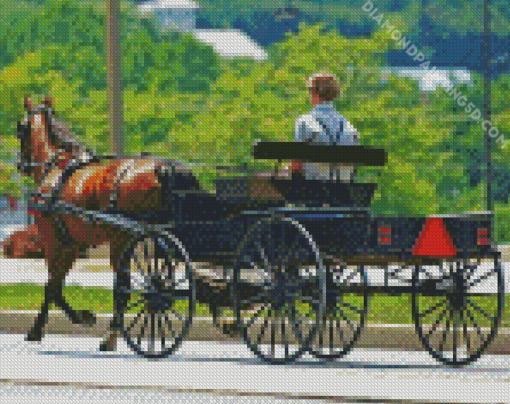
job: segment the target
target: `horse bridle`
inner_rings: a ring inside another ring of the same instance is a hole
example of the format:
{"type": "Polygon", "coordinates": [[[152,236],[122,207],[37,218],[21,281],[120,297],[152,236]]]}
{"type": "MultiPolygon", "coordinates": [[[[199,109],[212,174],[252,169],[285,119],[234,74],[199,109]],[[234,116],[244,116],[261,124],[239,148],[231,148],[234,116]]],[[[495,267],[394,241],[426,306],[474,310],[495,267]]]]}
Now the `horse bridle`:
{"type": "Polygon", "coordinates": [[[17,136],[21,143],[21,150],[20,157],[17,164],[17,169],[25,174],[30,174],[30,167],[45,167],[49,168],[53,165],[55,156],[47,162],[41,163],[35,163],[30,160],[32,159],[27,159],[24,152],[25,148],[25,142],[27,141],[27,137],[32,134],[26,132],[31,132],[31,123],[30,123],[32,116],[38,114],[36,113],[48,112],[48,115],[52,114],[50,108],[42,107],[34,108],[29,110],[26,115],[24,120],[22,122],[18,122],[17,127],[17,136]]]}
{"type": "Polygon", "coordinates": [[[52,167],[57,164],[59,156],[59,152],[53,153],[53,155],[47,162],[41,163],[36,163],[25,157],[23,151],[25,149],[24,142],[26,142],[26,137],[31,135],[31,123],[30,123],[32,116],[38,113],[47,113],[48,121],[48,126],[54,111],[51,107],[41,106],[41,107],[30,109],[27,113],[23,123],[18,121],[17,130],[17,136],[21,143],[22,152],[20,153],[20,157],[17,166],[18,170],[25,174],[30,174],[30,167],[44,167],[43,175],[48,173],[52,167]]]}

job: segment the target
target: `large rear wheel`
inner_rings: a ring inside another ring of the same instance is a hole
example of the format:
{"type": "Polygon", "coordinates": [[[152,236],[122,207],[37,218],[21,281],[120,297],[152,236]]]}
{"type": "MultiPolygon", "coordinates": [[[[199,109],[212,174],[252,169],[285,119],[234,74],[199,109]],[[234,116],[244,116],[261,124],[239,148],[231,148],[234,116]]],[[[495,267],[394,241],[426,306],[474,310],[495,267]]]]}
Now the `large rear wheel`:
{"type": "Polygon", "coordinates": [[[314,356],[323,359],[337,359],[346,355],[354,346],[359,337],[367,319],[369,304],[368,284],[364,266],[346,266],[341,261],[325,260],[327,283],[327,290],[326,307],[316,335],[312,343],[311,352],[314,356]]]}
{"type": "Polygon", "coordinates": [[[454,366],[462,366],[477,360],[487,348],[497,333],[504,305],[504,287],[501,262],[498,252],[492,260],[473,259],[458,259],[451,262],[446,261],[437,266],[416,265],[413,277],[413,293],[412,298],[413,316],[417,332],[424,346],[433,357],[442,363],[454,366]]]}
{"type": "Polygon", "coordinates": [[[321,258],[315,243],[303,226],[289,218],[273,218],[260,219],[248,232],[240,248],[234,274],[234,282],[233,286],[237,324],[241,334],[248,347],[261,359],[272,364],[283,364],[295,361],[308,349],[317,329],[317,321],[322,317],[325,301],[325,275],[321,258]]]}

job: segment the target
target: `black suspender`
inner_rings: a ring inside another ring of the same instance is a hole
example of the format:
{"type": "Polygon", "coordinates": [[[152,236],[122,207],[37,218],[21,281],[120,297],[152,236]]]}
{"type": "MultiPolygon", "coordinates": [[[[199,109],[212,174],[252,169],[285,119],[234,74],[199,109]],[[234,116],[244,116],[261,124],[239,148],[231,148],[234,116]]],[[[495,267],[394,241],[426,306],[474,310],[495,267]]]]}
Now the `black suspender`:
{"type": "MultiPolygon", "coordinates": [[[[344,132],[344,122],[343,118],[341,118],[340,123],[340,130],[336,133],[335,144],[339,144],[340,143],[340,139],[344,132]]],[[[317,121],[324,129],[329,140],[330,138],[331,140],[330,132],[329,128],[325,125],[321,119],[317,118],[315,118],[317,121]]]]}

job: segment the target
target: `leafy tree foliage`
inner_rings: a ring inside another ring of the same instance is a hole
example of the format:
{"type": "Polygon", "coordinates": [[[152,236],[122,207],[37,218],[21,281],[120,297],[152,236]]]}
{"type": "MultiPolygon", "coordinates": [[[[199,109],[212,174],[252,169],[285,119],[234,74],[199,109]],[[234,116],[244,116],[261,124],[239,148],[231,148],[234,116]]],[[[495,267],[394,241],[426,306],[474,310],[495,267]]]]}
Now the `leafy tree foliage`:
{"type": "MultiPolygon", "coordinates": [[[[423,105],[417,82],[396,77],[383,81],[381,75],[385,54],[397,45],[384,30],[374,32],[370,38],[347,38],[321,26],[300,25],[298,34],[286,34],[285,40],[269,48],[270,60],[263,63],[241,58],[218,61],[210,48],[197,43],[188,35],[167,33],[159,34],[150,21],[138,18],[124,3],[122,44],[123,58],[125,136],[128,150],[134,154],[144,151],[167,157],[205,163],[195,171],[204,187],[214,189],[214,178],[226,174],[215,166],[242,166],[256,170],[269,170],[274,161],[254,161],[251,156],[251,144],[257,140],[292,140],[295,119],[310,109],[305,79],[318,70],[329,70],[339,77],[343,93],[333,105],[360,131],[362,144],[386,148],[390,154],[385,168],[361,168],[359,181],[376,181],[379,185],[373,206],[374,213],[417,215],[484,209],[483,134],[478,123],[471,120],[450,94],[439,88],[430,98],[430,104],[423,105]]],[[[11,38],[14,44],[6,45],[16,58],[0,72],[0,122],[6,130],[0,145],[14,154],[19,146],[14,136],[15,124],[23,112],[23,96],[30,93],[35,99],[51,93],[59,117],[72,125],[74,132],[100,153],[107,153],[109,144],[107,111],[104,42],[104,10],[84,3],[48,0],[46,10],[11,38]],[[79,35],[76,21],[89,12],[94,14],[93,25],[86,35],[79,35]],[[33,26],[45,27],[48,31],[27,40],[33,26]],[[57,21],[70,23],[57,36],[55,27],[57,21]],[[47,7],[61,14],[54,18],[47,7]]],[[[510,240],[509,210],[507,203],[509,150],[496,143],[493,155],[497,200],[497,231],[499,240],[510,240]]],[[[493,124],[508,137],[510,118],[506,101],[508,77],[501,77],[493,86],[493,124]]],[[[461,89],[480,109],[483,105],[483,85],[480,77],[475,76],[473,88],[465,87],[461,89]]],[[[406,24],[398,23],[401,32],[408,32],[406,24]]]]}

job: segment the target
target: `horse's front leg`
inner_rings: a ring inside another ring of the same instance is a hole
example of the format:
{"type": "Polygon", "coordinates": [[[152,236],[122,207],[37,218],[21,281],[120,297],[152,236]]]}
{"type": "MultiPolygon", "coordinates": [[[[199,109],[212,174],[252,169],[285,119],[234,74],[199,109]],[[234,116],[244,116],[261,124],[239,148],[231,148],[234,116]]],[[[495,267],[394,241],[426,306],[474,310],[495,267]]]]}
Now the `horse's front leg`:
{"type": "Polygon", "coordinates": [[[65,278],[72,266],[78,255],[78,249],[76,247],[69,249],[60,249],[47,258],[48,268],[48,283],[45,288],[45,297],[39,314],[32,328],[27,335],[26,339],[29,341],[40,341],[42,338],[42,332],[48,320],[49,305],[52,303],[62,308],[64,312],[71,320],[75,324],[85,324],[91,326],[95,323],[95,317],[93,313],[87,310],[79,311],[73,310],[71,306],[66,302],[63,296],[63,286],[65,278]]]}
{"type": "Polygon", "coordinates": [[[54,294],[51,287],[49,282],[45,287],[45,293],[44,300],[38,315],[34,324],[27,334],[25,338],[28,341],[41,341],[42,337],[42,331],[46,324],[47,324],[48,318],[49,304],[54,302],[54,294]]]}

